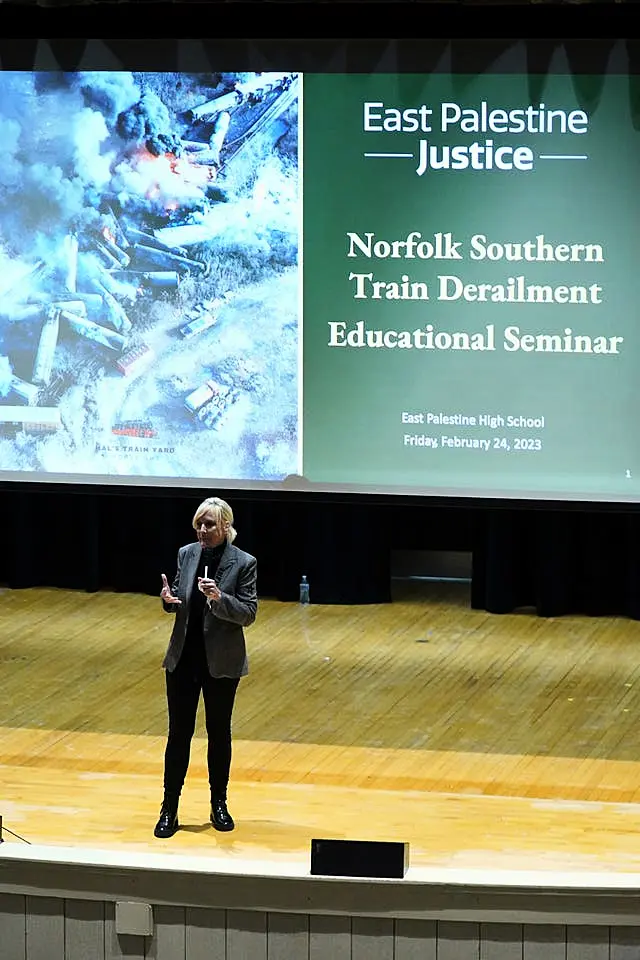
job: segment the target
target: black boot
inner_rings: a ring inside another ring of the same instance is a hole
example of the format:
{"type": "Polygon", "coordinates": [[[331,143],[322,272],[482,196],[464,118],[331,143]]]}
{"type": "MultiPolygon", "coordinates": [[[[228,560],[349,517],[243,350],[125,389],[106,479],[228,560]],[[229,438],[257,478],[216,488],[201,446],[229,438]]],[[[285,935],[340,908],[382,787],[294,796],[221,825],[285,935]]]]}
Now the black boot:
{"type": "Polygon", "coordinates": [[[229,813],[227,807],[226,798],[212,798],[211,805],[211,812],[210,819],[212,824],[216,830],[225,832],[232,831],[235,826],[233,819],[229,813]]]}
{"type": "Polygon", "coordinates": [[[177,801],[169,801],[165,800],[162,805],[159,818],[154,829],[154,837],[164,839],[172,837],[179,828],[178,815],[178,805],[177,801]]]}

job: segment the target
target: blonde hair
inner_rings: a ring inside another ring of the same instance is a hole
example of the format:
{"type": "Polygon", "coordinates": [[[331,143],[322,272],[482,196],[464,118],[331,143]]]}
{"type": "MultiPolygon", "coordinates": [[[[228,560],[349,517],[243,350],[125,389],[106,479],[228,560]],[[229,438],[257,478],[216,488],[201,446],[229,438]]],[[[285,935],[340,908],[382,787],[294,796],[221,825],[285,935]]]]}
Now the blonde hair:
{"type": "Polygon", "coordinates": [[[233,542],[238,534],[233,525],[234,519],[232,510],[228,503],[220,498],[216,497],[209,497],[202,502],[198,507],[193,518],[192,525],[196,530],[200,520],[205,513],[211,513],[215,516],[217,524],[224,523],[228,523],[229,527],[226,536],[229,543],[233,542]]]}

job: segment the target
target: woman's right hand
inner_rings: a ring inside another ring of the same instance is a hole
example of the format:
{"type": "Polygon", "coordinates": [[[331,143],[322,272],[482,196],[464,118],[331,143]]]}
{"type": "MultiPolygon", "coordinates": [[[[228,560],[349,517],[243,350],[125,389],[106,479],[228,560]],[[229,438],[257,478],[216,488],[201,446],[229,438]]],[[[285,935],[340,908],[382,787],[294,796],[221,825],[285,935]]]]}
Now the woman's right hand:
{"type": "Polygon", "coordinates": [[[173,596],[165,574],[161,574],[163,584],[160,596],[164,603],[181,605],[181,600],[173,596]]]}

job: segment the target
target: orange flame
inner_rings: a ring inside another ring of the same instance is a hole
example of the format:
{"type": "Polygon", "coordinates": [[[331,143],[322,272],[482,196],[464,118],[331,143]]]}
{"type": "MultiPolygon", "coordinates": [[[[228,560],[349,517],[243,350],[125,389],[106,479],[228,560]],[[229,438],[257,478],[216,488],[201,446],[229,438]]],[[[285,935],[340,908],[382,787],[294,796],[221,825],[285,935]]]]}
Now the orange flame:
{"type": "MultiPolygon", "coordinates": [[[[144,164],[161,162],[168,166],[170,172],[181,180],[185,186],[205,188],[209,184],[217,178],[217,170],[215,166],[194,164],[186,155],[179,157],[170,152],[157,156],[150,153],[145,147],[141,147],[135,153],[136,160],[144,164]]],[[[159,183],[151,185],[147,191],[147,200],[157,200],[160,196],[162,191],[159,183]]],[[[170,200],[165,204],[166,210],[174,210],[178,208],[180,201],[170,200]]]]}

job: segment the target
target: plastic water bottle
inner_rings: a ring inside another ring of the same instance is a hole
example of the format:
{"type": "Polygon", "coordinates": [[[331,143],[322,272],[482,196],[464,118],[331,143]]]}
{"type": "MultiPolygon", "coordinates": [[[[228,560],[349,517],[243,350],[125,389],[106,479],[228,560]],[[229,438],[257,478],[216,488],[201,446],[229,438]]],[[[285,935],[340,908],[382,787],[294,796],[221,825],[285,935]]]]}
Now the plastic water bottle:
{"type": "Polygon", "coordinates": [[[300,604],[309,604],[310,600],[309,593],[309,584],[306,575],[303,575],[301,581],[299,588],[299,600],[300,604]]]}

